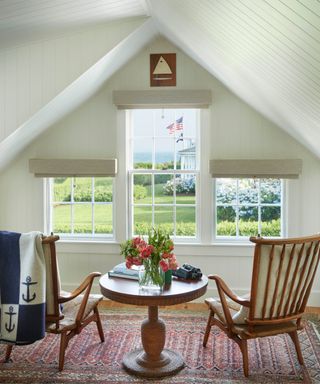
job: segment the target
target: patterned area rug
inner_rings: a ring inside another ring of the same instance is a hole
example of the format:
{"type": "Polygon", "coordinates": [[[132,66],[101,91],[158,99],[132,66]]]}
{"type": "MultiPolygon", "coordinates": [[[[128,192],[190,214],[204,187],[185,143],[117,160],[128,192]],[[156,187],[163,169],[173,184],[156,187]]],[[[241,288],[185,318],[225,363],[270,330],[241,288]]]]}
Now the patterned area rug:
{"type": "MultiPolygon", "coordinates": [[[[106,340],[101,344],[94,324],[90,325],[78,336],[72,339],[66,352],[65,367],[61,373],[57,370],[58,362],[59,336],[47,334],[46,338],[31,345],[22,347],[14,347],[10,363],[0,363],[0,383],[7,383],[114,383],[171,383],[176,384],[195,383],[199,384],[224,383],[320,383],[320,340],[315,319],[308,320],[306,329],[298,333],[306,366],[305,368],[299,365],[291,339],[286,335],[249,341],[249,363],[250,375],[248,379],[243,376],[242,357],[237,345],[231,341],[218,329],[213,326],[207,347],[203,348],[202,343],[207,317],[207,312],[168,311],[160,309],[160,315],[166,323],[166,347],[179,352],[185,360],[186,366],[178,375],[160,380],[144,379],[129,375],[122,369],[121,362],[125,353],[140,347],[140,324],[146,316],[146,310],[131,309],[118,309],[104,312],[102,317],[106,340]]],[[[4,356],[5,347],[1,344],[0,349],[1,356],[4,356]]]]}

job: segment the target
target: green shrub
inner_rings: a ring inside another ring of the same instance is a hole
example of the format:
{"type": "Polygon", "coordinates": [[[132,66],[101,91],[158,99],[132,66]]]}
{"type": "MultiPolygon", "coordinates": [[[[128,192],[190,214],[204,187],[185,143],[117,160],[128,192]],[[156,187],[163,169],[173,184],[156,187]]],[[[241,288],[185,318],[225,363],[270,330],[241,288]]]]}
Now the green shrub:
{"type": "MultiPolygon", "coordinates": [[[[112,225],[108,224],[97,224],[99,225],[95,225],[95,233],[100,234],[112,234],[113,230],[112,225]]],[[[84,234],[93,232],[92,231],[92,226],[89,222],[88,224],[77,224],[74,228],[74,233],[79,234],[84,233],[84,234]]],[[[66,224],[56,224],[54,228],[54,233],[58,234],[61,233],[71,233],[71,229],[70,225],[66,224]]]]}
{"type": "Polygon", "coordinates": [[[195,181],[194,177],[190,177],[192,178],[177,178],[174,180],[168,180],[164,186],[163,187],[163,193],[167,195],[173,195],[174,187],[175,189],[177,194],[194,194],[195,192],[195,181]]]}
{"type": "Polygon", "coordinates": [[[135,163],[134,164],[134,168],[137,169],[152,169],[152,163],[150,162],[137,162],[135,163]]]}
{"type": "Polygon", "coordinates": [[[113,200],[113,195],[112,190],[105,189],[107,188],[102,186],[100,187],[96,187],[95,189],[95,193],[94,200],[97,202],[112,202],[113,200]]]}
{"type": "Polygon", "coordinates": [[[140,185],[134,185],[134,198],[135,200],[139,200],[143,199],[147,197],[147,190],[144,186],[140,185]]]}
{"type": "Polygon", "coordinates": [[[151,185],[151,179],[150,175],[140,174],[135,174],[134,177],[134,181],[135,185],[138,185],[147,186],[151,185]]]}
{"type": "MultiPolygon", "coordinates": [[[[195,235],[195,224],[193,223],[178,222],[176,225],[176,235],[179,236],[194,237],[195,235]]],[[[152,224],[150,223],[144,222],[140,222],[135,224],[135,234],[142,235],[146,235],[152,228],[152,224]]],[[[161,224],[155,226],[155,227],[160,229],[165,232],[171,234],[173,233],[173,224],[171,223],[163,223],[161,224]]]]}
{"type": "MultiPolygon", "coordinates": [[[[280,219],[276,220],[273,220],[269,222],[262,222],[261,227],[261,236],[269,237],[273,237],[280,236],[281,232],[281,226],[280,219]]],[[[258,233],[258,226],[257,222],[253,221],[245,221],[239,220],[239,232],[240,236],[256,236],[258,233]]],[[[235,222],[224,221],[217,223],[217,236],[236,236],[236,226],[235,222]]]]}

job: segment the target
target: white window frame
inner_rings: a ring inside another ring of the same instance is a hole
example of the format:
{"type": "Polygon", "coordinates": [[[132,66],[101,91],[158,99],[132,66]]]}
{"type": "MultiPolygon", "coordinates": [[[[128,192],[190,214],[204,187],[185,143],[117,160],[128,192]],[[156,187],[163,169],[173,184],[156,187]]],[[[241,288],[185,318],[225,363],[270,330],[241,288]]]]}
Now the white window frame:
{"type": "MultiPolygon", "coordinates": [[[[217,236],[216,231],[217,226],[216,191],[216,179],[214,178],[212,183],[213,193],[213,205],[214,209],[213,222],[213,232],[212,234],[214,243],[247,243],[249,240],[249,236],[217,236]]],[[[281,212],[281,233],[278,238],[287,236],[287,198],[286,200],[287,192],[287,183],[285,179],[281,179],[281,204],[276,205],[270,203],[270,206],[280,206],[281,212]]],[[[258,221],[258,230],[261,234],[260,225],[258,221]]],[[[237,196],[237,207],[238,205],[238,193],[237,196]]],[[[260,206],[266,206],[269,205],[262,204],[260,206]]],[[[253,205],[259,207],[260,204],[253,205]]],[[[237,183],[240,178],[237,178],[237,183]]],[[[236,224],[238,228],[238,223],[236,223],[236,224]]],[[[247,178],[250,179],[250,177],[247,178]]]]}
{"type": "MultiPolygon", "coordinates": [[[[132,207],[136,205],[133,201],[133,174],[149,174],[153,175],[152,178],[156,175],[161,174],[175,175],[184,174],[196,174],[196,189],[195,204],[188,204],[189,207],[195,207],[196,233],[196,237],[171,236],[176,243],[201,243],[201,235],[200,231],[201,227],[200,220],[201,216],[199,206],[200,208],[201,194],[200,190],[201,188],[201,161],[200,156],[202,145],[202,134],[200,134],[201,128],[201,110],[196,108],[191,108],[196,110],[197,127],[196,138],[196,146],[197,150],[196,154],[197,158],[196,159],[197,169],[193,170],[169,169],[170,170],[146,169],[133,169],[132,158],[132,144],[133,140],[132,135],[132,110],[126,110],[126,128],[127,156],[127,160],[126,162],[127,166],[128,182],[127,186],[128,194],[128,236],[129,238],[133,236],[133,211],[132,207]]],[[[176,204],[176,200],[171,204],[162,204],[158,206],[169,206],[182,207],[184,204],[176,204]]],[[[159,205],[154,203],[154,196],[151,204],[147,204],[152,207],[152,216],[154,220],[154,207],[159,205]]],[[[154,162],[154,150],[153,152],[153,164],[154,162]]],[[[174,109],[185,109],[178,107],[174,109]]],[[[152,108],[155,109],[163,109],[161,108],[152,108]]]]}
{"type": "MultiPolygon", "coordinates": [[[[93,208],[96,205],[112,205],[112,223],[113,233],[109,235],[107,234],[96,234],[94,231],[94,212],[92,209],[92,233],[79,234],[75,233],[57,233],[62,240],[87,241],[91,242],[93,241],[114,242],[115,238],[115,230],[116,214],[114,197],[115,195],[115,183],[113,177],[112,188],[112,195],[113,197],[112,202],[95,202],[92,194],[92,202],[74,202],[72,197],[70,202],[65,203],[71,205],[71,227],[73,231],[73,207],[76,203],[77,205],[86,204],[91,204],[93,208]]],[[[45,204],[45,216],[44,221],[45,231],[48,233],[53,233],[53,215],[52,186],[54,178],[44,178],[45,204]]],[[[87,177],[91,178],[92,186],[92,190],[94,193],[94,183],[95,177],[87,177]]],[[[73,194],[73,188],[71,188],[71,194],[73,194]]],[[[69,177],[72,179],[71,184],[73,180],[73,177],[69,177]]]]}

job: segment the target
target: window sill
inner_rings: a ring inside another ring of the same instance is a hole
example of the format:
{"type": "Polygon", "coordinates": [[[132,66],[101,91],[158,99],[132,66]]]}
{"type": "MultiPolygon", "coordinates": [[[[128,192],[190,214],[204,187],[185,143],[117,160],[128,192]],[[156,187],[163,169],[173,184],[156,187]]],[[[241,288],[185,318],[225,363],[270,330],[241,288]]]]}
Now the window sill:
{"type": "MultiPolygon", "coordinates": [[[[190,255],[194,256],[215,257],[245,257],[252,256],[252,250],[254,244],[247,242],[228,243],[224,242],[216,242],[207,244],[195,243],[175,243],[175,253],[179,256],[186,256],[190,255]]],[[[95,241],[73,240],[68,240],[62,239],[57,244],[58,251],[64,253],[85,254],[120,255],[120,243],[113,241],[95,241]]]]}

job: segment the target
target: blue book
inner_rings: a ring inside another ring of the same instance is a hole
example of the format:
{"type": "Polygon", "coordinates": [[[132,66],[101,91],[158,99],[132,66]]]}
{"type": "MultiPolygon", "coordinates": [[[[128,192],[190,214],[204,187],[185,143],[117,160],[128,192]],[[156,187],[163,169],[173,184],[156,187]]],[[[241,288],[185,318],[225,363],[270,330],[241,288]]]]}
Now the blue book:
{"type": "Polygon", "coordinates": [[[117,277],[130,279],[137,280],[139,279],[139,271],[137,267],[135,266],[134,266],[130,269],[127,268],[125,262],[124,262],[117,265],[111,270],[108,272],[108,276],[111,277],[117,277]]]}

